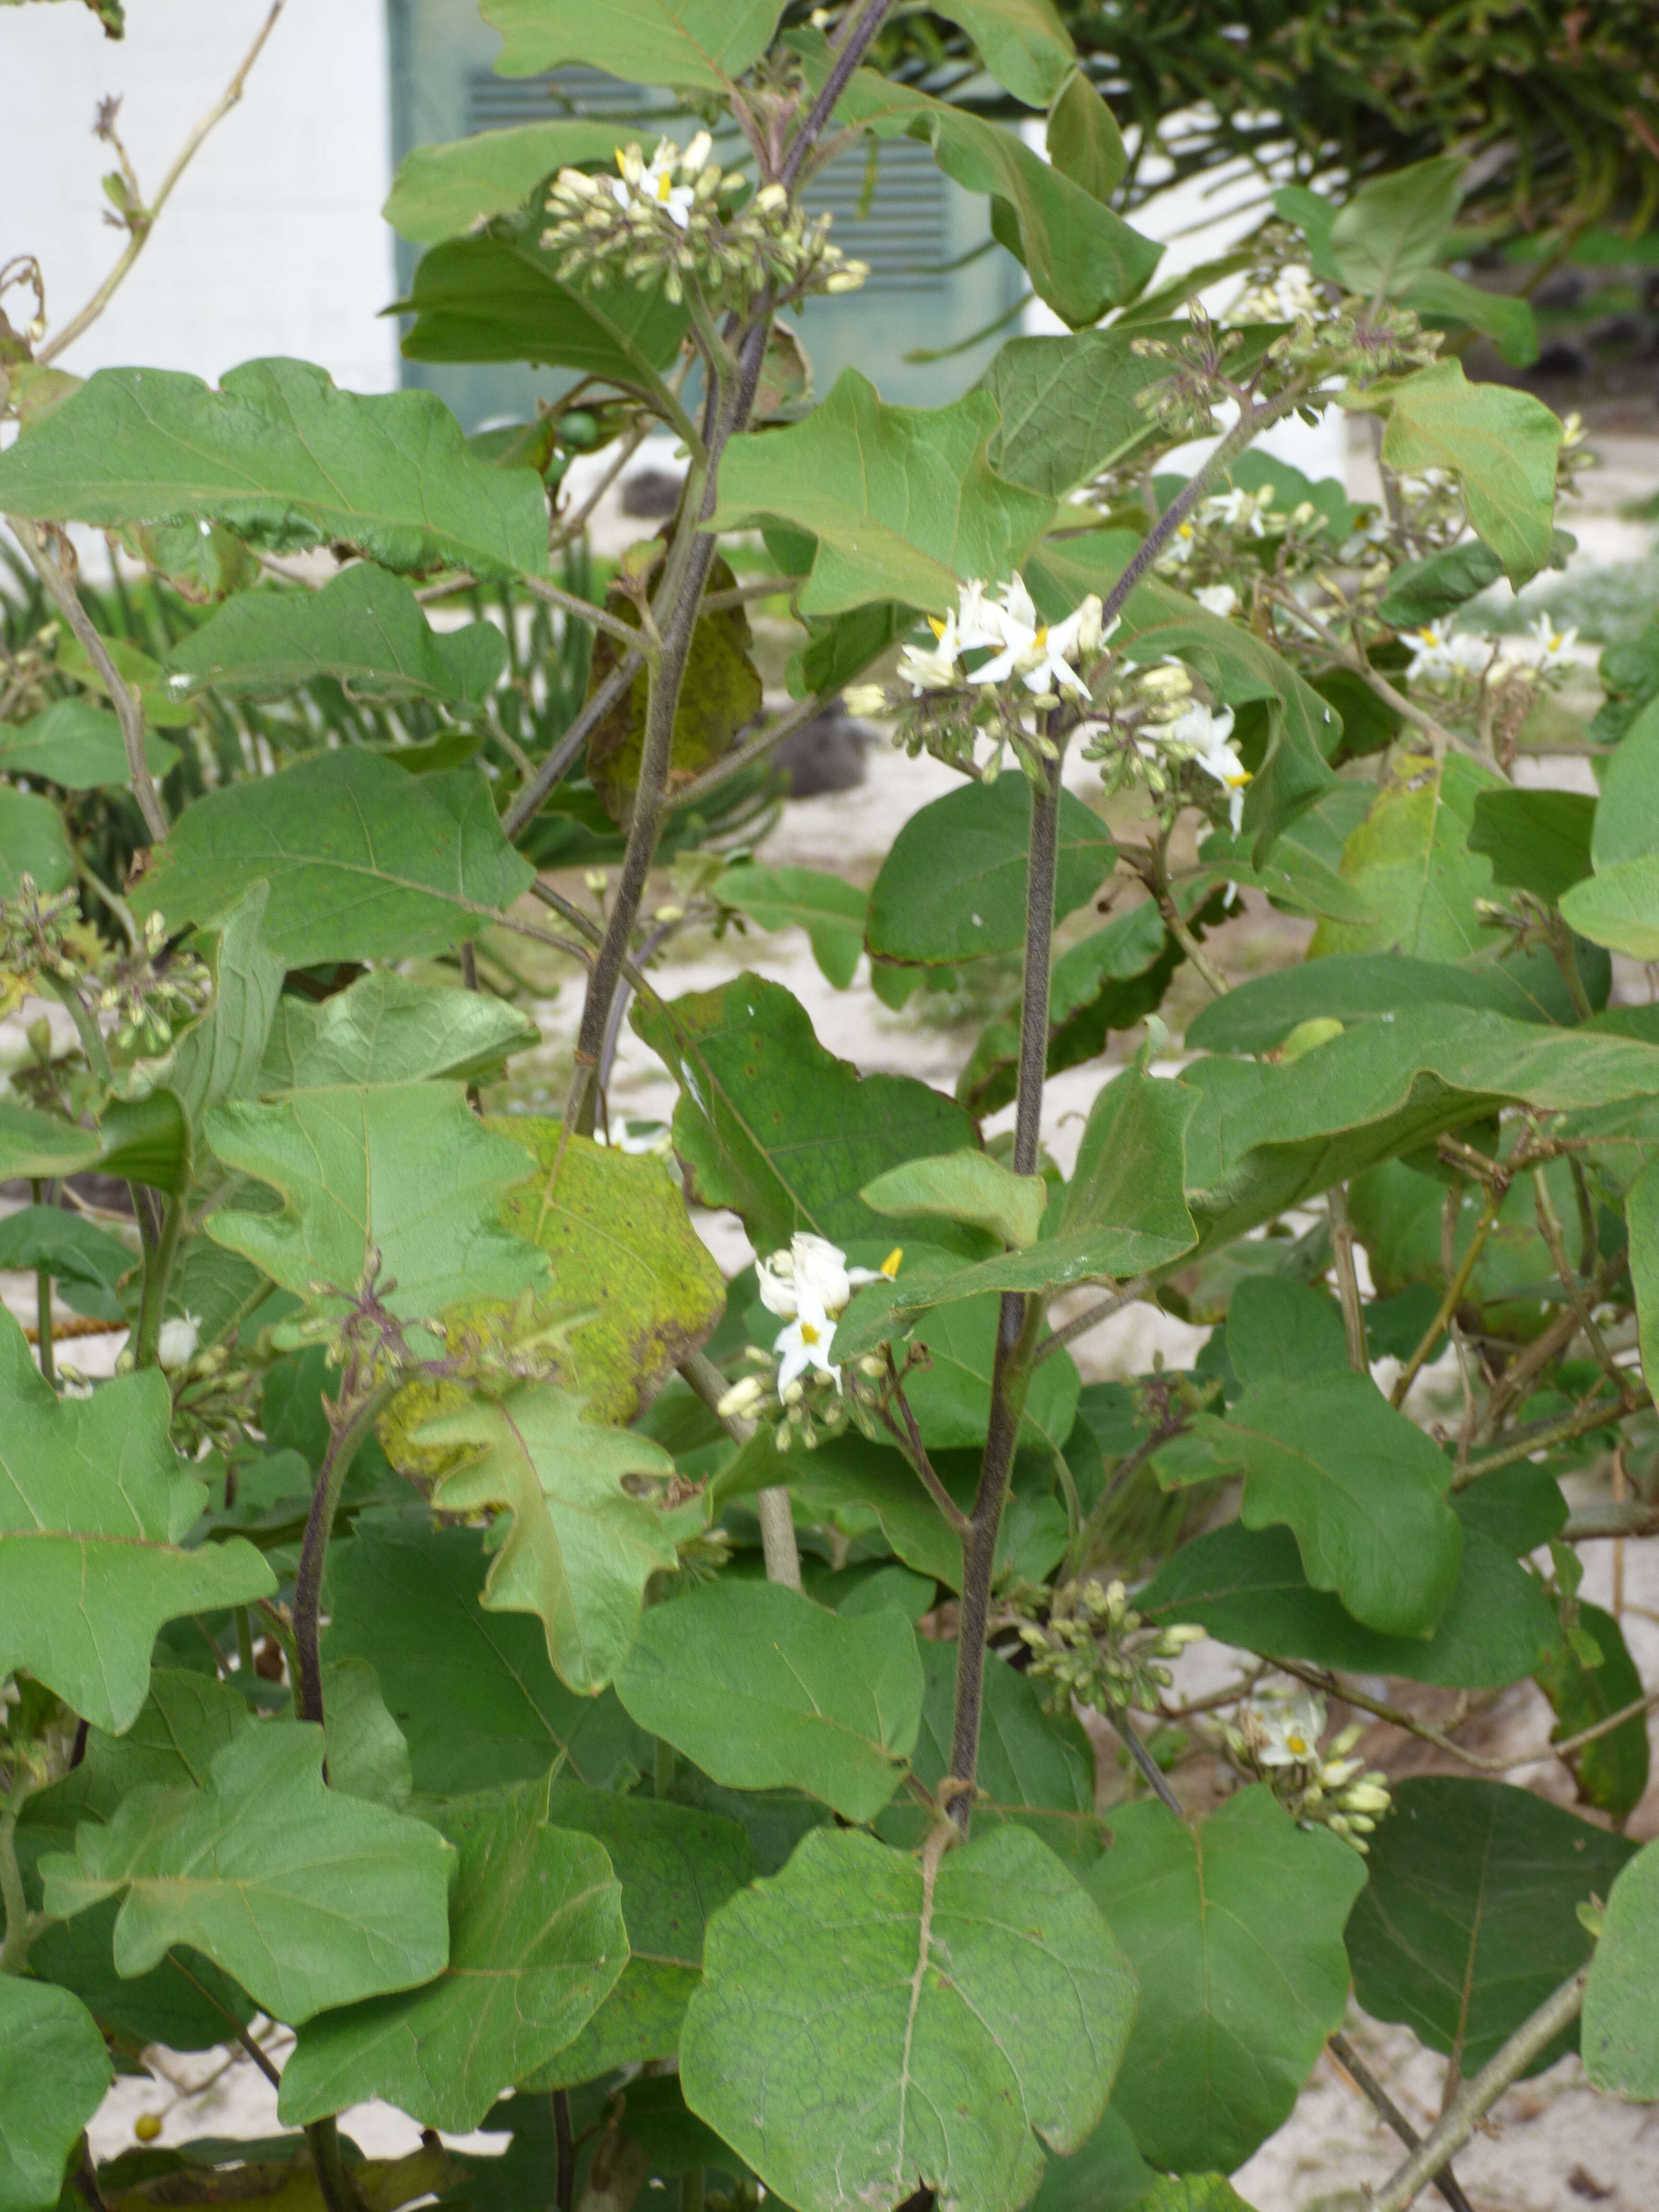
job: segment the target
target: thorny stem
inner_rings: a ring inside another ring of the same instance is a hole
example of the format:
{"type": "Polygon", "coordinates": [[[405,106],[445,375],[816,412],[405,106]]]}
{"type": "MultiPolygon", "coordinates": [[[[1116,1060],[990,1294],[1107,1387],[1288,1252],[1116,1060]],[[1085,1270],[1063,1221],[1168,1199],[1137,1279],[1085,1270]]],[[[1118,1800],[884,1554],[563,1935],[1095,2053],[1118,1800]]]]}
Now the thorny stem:
{"type": "MultiPolygon", "coordinates": [[[[969,1830],[979,1745],[991,1589],[999,1531],[1043,1306],[1041,1298],[1009,1291],[1000,1298],[987,1439],[968,1528],[962,1534],[963,1575],[950,1778],[957,1785],[950,1799],[950,1817],[964,1836],[969,1830]]],[[[1039,1158],[1042,1096],[1046,1071],[1060,805],[1063,790],[1061,761],[1041,759],[1032,782],[1018,1079],[1012,1168],[1015,1174],[1033,1175],[1039,1158]]]]}
{"type": "Polygon", "coordinates": [[[285,5],[285,0],[275,0],[253,41],[217,102],[192,128],[140,221],[132,229],[128,243],[108,276],[82,308],[37,356],[40,365],[47,365],[63,353],[100,314],[137,259],[171,194],[205,139],[242,97],[247,78],[285,5]]]}
{"type": "MultiPolygon", "coordinates": [[[[1373,2075],[1344,2035],[1338,2033],[1329,2037],[1327,2049],[1334,2063],[1367,2100],[1407,2150],[1416,2150],[1421,2139],[1389,2095],[1382,2084],[1373,2075]]],[[[1454,2212],[1473,2212],[1467,2197],[1449,2168],[1436,2179],[1434,2187],[1454,2212]]]]}
{"type": "Polygon", "coordinates": [[[86,653],[110,696],[122,733],[134,795],[152,840],[158,844],[166,839],[169,826],[145,757],[143,709],[137,696],[116,670],[105,641],[92,623],[68,574],[47,552],[31,520],[8,514],[5,521],[27,555],[50,597],[86,653]]]}
{"type": "Polygon", "coordinates": [[[324,1561],[344,1480],[363,1440],[398,1386],[396,1378],[377,1384],[349,1413],[340,1406],[331,1413],[331,1440],[320,1468],[302,1542],[293,1601],[293,1627],[297,1664],[296,1705],[299,1719],[321,1724],[325,1717],[319,1645],[319,1610],[324,1561]]]}
{"type": "MultiPolygon", "coordinates": [[[[788,1490],[785,1485],[765,1486],[756,1493],[756,1510],[760,1524],[766,1579],[799,1589],[802,1586],[799,1552],[788,1490]]],[[[720,1421],[729,1435],[742,1447],[752,1440],[757,1432],[756,1424],[740,1417],[719,1413],[719,1404],[728,1386],[719,1369],[699,1351],[680,1360],[678,1371],[720,1421]]]]}
{"type": "Polygon", "coordinates": [[[1468,2138],[1488,2110],[1580,2011],[1589,1969],[1587,1964],[1569,1978],[1507,2041],[1479,2075],[1462,2089],[1431,2133],[1371,2199],[1370,2212],[1406,2212],[1420,2190],[1438,2173],[1468,2138]]]}

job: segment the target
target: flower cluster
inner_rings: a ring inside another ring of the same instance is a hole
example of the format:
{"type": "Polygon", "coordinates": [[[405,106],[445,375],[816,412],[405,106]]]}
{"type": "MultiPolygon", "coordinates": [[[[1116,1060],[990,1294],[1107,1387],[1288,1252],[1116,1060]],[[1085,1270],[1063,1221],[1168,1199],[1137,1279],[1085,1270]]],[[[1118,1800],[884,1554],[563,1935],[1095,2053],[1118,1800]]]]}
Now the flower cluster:
{"type": "MultiPolygon", "coordinates": [[[[832,1358],[836,1326],[856,1288],[896,1276],[902,1249],[895,1249],[878,1270],[848,1266],[845,1252],[824,1237],[797,1231],[789,1245],[757,1263],[759,1296],[767,1310],[787,1323],[774,1340],[771,1353],[757,1355],[775,1369],[766,1379],[757,1374],[742,1377],[721,1398],[718,1410],[723,1418],[757,1419],[775,1399],[785,1416],[778,1435],[779,1449],[788,1447],[792,1427],[800,1427],[805,1442],[813,1441],[815,1418],[834,1429],[844,1420],[842,1368],[832,1358]]],[[[880,1371],[880,1361],[872,1361],[872,1372],[880,1371]]]]}
{"type": "Polygon", "coordinates": [[[1559,629],[1546,612],[1516,636],[1498,639],[1472,631],[1453,631],[1449,617],[1401,635],[1412,657],[1407,672],[1411,680],[1455,685],[1462,678],[1480,683],[1500,667],[1504,674],[1546,674],[1572,666],[1577,629],[1559,629]]]}
{"type": "Polygon", "coordinates": [[[167,951],[166,926],[159,912],[145,918],[140,945],[110,962],[96,1003],[100,1012],[116,1016],[114,1042],[120,1052],[141,1057],[161,1054],[172,1043],[175,1028],[203,1013],[212,996],[212,979],[205,964],[191,951],[167,951]]]}
{"type": "Polygon", "coordinates": [[[1301,1688],[1293,1692],[1253,1700],[1241,1708],[1237,1725],[1222,1731],[1229,1750],[1246,1770],[1267,1783],[1290,1814],[1304,1825],[1323,1825],[1364,1855],[1370,1847],[1365,1840],[1392,1802],[1384,1775],[1349,1755],[1364,1731],[1363,1723],[1344,1729],[1322,1754],[1318,1744],[1328,1722],[1325,1700],[1316,1692],[1301,1688]]]}
{"type": "Polygon", "coordinates": [[[1024,1621],[1018,1632],[1031,1654],[1028,1673],[1054,1686],[1054,1702],[1064,1705],[1073,1700],[1098,1711],[1109,1718],[1128,1708],[1156,1712],[1172,1677],[1165,1661],[1174,1659],[1188,1644],[1203,1639],[1206,1631],[1193,1625],[1151,1625],[1130,1605],[1124,1583],[1115,1580],[1103,1589],[1094,1580],[1051,1591],[1039,1587],[1021,1591],[1015,1601],[1021,1610],[1045,1609],[1046,1618],[1024,1621]]]}
{"type": "Polygon", "coordinates": [[[212,996],[212,979],[204,963],[189,951],[167,951],[166,926],[159,913],[148,916],[139,942],[125,953],[113,953],[93,929],[78,920],[78,894],[73,890],[43,895],[30,874],[23,873],[15,896],[0,902],[0,1015],[10,1011],[44,979],[75,994],[83,1007],[115,1017],[112,1042],[119,1054],[131,1059],[165,1052],[179,1024],[200,1015],[212,996]]]}
{"type": "Polygon", "coordinates": [[[595,285],[615,276],[637,283],[660,281],[670,300],[679,301],[694,286],[709,304],[744,305],[769,285],[781,303],[817,291],[835,293],[857,289],[868,273],[866,264],[848,258],[830,240],[830,216],[809,218],[779,183],[753,191],[741,172],[722,170],[706,130],[684,148],[664,138],[647,163],[636,143],[618,153],[614,179],[568,167],[559,171],[547,201],[548,228],[540,240],[544,250],[559,255],[562,278],[588,271],[595,285]]]}
{"type": "Polygon", "coordinates": [[[1155,795],[1194,796],[1182,772],[1189,767],[1225,790],[1228,819],[1235,833],[1241,827],[1245,790],[1252,776],[1231,742],[1235,720],[1232,711],[1201,696],[1194,673],[1173,655],[1128,672],[1108,715],[1084,725],[1084,757],[1101,763],[1109,790],[1117,789],[1135,773],[1155,795]]]}

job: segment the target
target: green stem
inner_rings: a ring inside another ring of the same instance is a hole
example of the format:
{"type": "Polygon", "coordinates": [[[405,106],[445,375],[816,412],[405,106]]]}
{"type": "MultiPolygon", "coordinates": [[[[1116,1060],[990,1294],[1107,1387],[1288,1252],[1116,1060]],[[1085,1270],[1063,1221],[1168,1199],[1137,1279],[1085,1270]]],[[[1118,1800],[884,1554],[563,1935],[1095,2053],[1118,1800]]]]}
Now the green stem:
{"type": "Polygon", "coordinates": [[[179,1245],[185,1213],[185,1191],[188,1182],[188,1165],[181,1164],[179,1187],[168,1199],[160,1237],[154,1246],[145,1248],[141,1307],[134,1356],[136,1366],[141,1370],[158,1364],[160,1335],[165,1314],[167,1296],[179,1245]]]}
{"type": "Polygon", "coordinates": [[[1488,1237],[1497,1220],[1501,1200],[1494,1186],[1488,1184],[1481,1218],[1475,1230],[1464,1258],[1449,1281],[1435,1316],[1401,1370],[1391,1394],[1391,1405],[1399,1408],[1439,1337],[1444,1333],[1456,1312],[1488,1237]]]}
{"type": "Polygon", "coordinates": [[[359,2212],[358,2201],[345,2170],[336,2119],[331,2116],[309,2124],[304,2130],[319,2192],[327,2212],[359,2212]]]}
{"type": "Polygon", "coordinates": [[[5,1934],[0,1950],[0,1973],[22,1974],[26,1970],[29,1949],[41,1924],[28,1909],[15,1847],[15,1832],[22,1808],[40,1785],[40,1778],[33,1767],[19,1764],[0,1814],[0,1900],[5,1912],[5,1934]]]}
{"type": "Polygon", "coordinates": [[[234,1613],[240,1673],[250,1683],[255,1677],[255,1658],[249,1609],[245,1604],[234,1607],[234,1613]]]}
{"type": "MultiPolygon", "coordinates": [[[[49,1266],[42,1265],[36,1271],[37,1334],[40,1369],[44,1380],[55,1387],[52,1306],[52,1274],[49,1266]]],[[[33,1203],[38,1206],[44,1202],[45,1184],[40,1178],[32,1178],[30,1185],[33,1203]]]]}

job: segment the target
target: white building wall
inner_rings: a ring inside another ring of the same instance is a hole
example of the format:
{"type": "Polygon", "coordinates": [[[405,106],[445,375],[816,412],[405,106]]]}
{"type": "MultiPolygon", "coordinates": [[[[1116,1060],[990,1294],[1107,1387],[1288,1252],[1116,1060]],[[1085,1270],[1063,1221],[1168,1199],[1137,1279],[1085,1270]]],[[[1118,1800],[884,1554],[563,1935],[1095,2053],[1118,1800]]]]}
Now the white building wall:
{"type": "MultiPolygon", "coordinates": [[[[394,295],[392,234],[379,216],[390,178],[390,92],[385,0],[288,0],[241,100],[196,155],[131,273],[102,317],[64,355],[60,366],[84,375],[104,365],[147,365],[188,370],[213,380],[244,360],[283,353],[318,362],[349,388],[384,391],[398,384],[396,323],[375,319],[394,295]]],[[[269,0],[130,0],[126,39],[107,41],[89,9],[64,3],[0,8],[0,262],[32,252],[46,272],[49,319],[59,327],[78,311],[119,254],[125,234],[105,225],[101,178],[115,160],[90,131],[99,100],[121,94],[119,128],[147,194],[153,193],[191,127],[222,94],[268,11],[269,0]]],[[[15,322],[27,318],[27,295],[9,294],[5,304],[15,322]]]]}

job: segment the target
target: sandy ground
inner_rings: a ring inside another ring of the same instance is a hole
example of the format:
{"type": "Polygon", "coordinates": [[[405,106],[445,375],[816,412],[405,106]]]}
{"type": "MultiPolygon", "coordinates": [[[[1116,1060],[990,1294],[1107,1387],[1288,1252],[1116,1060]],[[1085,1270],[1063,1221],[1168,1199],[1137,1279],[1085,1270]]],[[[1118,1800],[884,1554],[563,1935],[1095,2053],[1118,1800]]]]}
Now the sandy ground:
{"type": "MultiPolygon", "coordinates": [[[[1457,2166],[1476,2212],[1572,2212],[1599,2203],[1613,2212],[1648,2212],[1659,2204],[1659,2112],[1595,2095],[1573,2059],[1506,2096],[1457,2166]]],[[[714,987],[744,966],[788,986],[808,1008],[821,1042],[864,1068],[914,1074],[948,1090],[972,1040],[973,1026],[932,1027],[910,1007],[889,1013],[863,988],[839,994],[823,981],[800,939],[751,932],[748,938],[685,945],[657,977],[665,994],[714,987]]],[[[1244,2197],[1261,2212],[1334,2212],[1398,2163],[1397,2148],[1364,2101],[1325,2060],[1304,2093],[1292,2117],[1235,2178],[1244,2197]]],[[[249,2137],[276,2132],[274,2094],[246,2058],[155,2053],[153,2075],[118,2081],[91,2126],[92,2146],[101,2158],[130,2143],[139,2114],[161,2117],[164,2142],[208,2134],[249,2137]]],[[[880,748],[860,789],[791,806],[757,857],[834,869],[867,884],[902,820],[957,781],[930,760],[910,762],[880,748]]],[[[1586,562],[1630,559],[1648,551],[1652,533],[1615,511],[1659,486],[1659,441],[1601,439],[1604,466],[1587,480],[1587,497],[1569,520],[1586,562]]],[[[1571,1779],[1545,1748],[1551,1717],[1538,1691],[1526,1684],[1507,1692],[1467,1736],[1472,1747],[1520,1760],[1510,1778],[1571,1804],[1571,1779]]],[[[1189,1364],[1205,1334],[1146,1308],[1132,1310],[1074,1347],[1088,1378],[1144,1371],[1157,1349],[1173,1364],[1189,1364]]],[[[1421,2131],[1438,2112],[1443,2064],[1405,2032],[1354,2016],[1352,2039],[1421,2131]]],[[[536,1006],[543,1046],[518,1064],[518,1098],[536,1109],[556,1108],[568,1078],[580,992],[568,981],[536,1006]]],[[[1659,1562],[1651,1546],[1629,1545],[1625,1572],[1626,1631],[1644,1680],[1659,1680],[1659,1562]]],[[[1296,957],[1308,926],[1249,916],[1210,939],[1214,955],[1232,978],[1296,957]]],[[[667,1119],[675,1086],[653,1055],[626,1030],[610,1093],[612,1118],[667,1119]]],[[[1109,1068],[1098,1061],[1055,1079],[1045,1102],[1044,1142],[1068,1169],[1085,1112],[1109,1068]]],[[[367,2154],[397,2154],[419,2141],[416,2125],[385,2106],[362,2106],[342,2119],[367,2154]]],[[[729,1273],[751,1256],[740,1226],[731,1216],[701,1216],[698,1226],[729,1273]]],[[[1365,1745],[1369,1757],[1396,1773],[1424,1770],[1413,1740],[1379,1727],[1365,1745]]],[[[1185,1686],[1230,1680],[1234,1656],[1212,1643],[1194,1648],[1182,1664],[1185,1686]]],[[[122,1340],[107,1334],[63,1346],[63,1354],[89,1373],[108,1373],[122,1340]]],[[[1612,1545],[1584,1545],[1585,1595],[1605,1606],[1611,1597],[1612,1545]]],[[[1541,763],[1527,779],[1594,787],[1585,762],[1541,763]]],[[[0,1291],[20,1319],[33,1321],[33,1281],[0,1276],[0,1291]]],[[[1198,1002],[1194,978],[1180,978],[1166,1012],[1176,1034],[1198,1002]]],[[[1659,1834],[1659,1784],[1629,1824],[1634,1836],[1659,1834]]],[[[1350,478],[1357,495],[1367,489],[1368,455],[1356,445],[1350,478]]],[[[1079,766],[1069,779],[1085,799],[1099,797],[1092,770],[1079,766]]],[[[40,1010],[31,1005],[0,1031],[0,1051],[8,1031],[40,1010]]],[[[280,2063],[287,2037],[275,2031],[271,2051],[280,2063]]]]}

